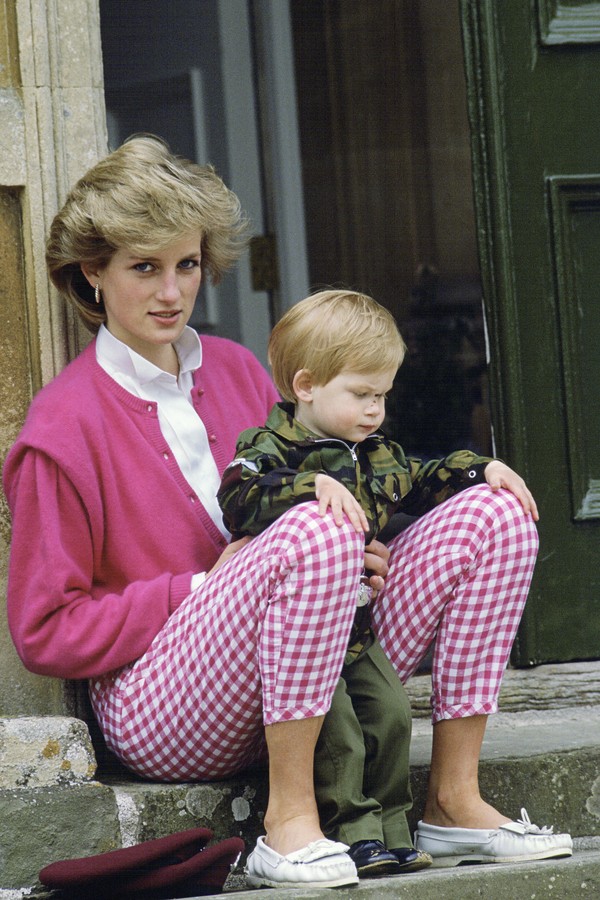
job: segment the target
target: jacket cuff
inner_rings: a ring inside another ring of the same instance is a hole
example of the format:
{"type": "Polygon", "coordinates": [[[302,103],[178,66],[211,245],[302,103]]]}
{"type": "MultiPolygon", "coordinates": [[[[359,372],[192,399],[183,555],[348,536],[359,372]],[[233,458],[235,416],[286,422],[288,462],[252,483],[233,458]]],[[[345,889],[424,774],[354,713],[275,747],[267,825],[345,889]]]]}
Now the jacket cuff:
{"type": "Polygon", "coordinates": [[[493,459],[489,459],[484,462],[472,464],[463,470],[462,477],[465,483],[465,486],[472,485],[481,484],[486,482],[485,475],[485,469],[493,459]]]}

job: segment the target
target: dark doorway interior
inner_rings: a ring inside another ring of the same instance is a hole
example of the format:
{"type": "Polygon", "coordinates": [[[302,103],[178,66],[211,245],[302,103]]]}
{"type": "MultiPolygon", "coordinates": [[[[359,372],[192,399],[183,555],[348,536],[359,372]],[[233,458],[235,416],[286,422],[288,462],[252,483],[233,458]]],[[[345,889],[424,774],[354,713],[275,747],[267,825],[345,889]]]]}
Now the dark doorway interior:
{"type": "Polygon", "coordinates": [[[349,0],[294,0],[291,5],[311,287],[339,285],[368,292],[394,313],[410,349],[389,402],[388,430],[409,452],[431,458],[465,446],[482,453],[492,453],[484,327],[471,180],[470,142],[458,4],[427,0],[377,0],[366,4],[349,0]]]}

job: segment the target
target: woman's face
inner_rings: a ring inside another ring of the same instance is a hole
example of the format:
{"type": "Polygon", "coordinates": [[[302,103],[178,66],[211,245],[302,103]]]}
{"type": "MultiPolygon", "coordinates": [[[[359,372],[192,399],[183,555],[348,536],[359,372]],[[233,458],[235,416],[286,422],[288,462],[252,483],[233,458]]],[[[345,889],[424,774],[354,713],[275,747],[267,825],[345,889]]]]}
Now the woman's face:
{"type": "Polygon", "coordinates": [[[164,249],[148,255],[139,256],[124,248],[116,251],[106,266],[97,272],[83,267],[84,274],[92,286],[99,284],[107,317],[106,326],[111,333],[138,353],[160,367],[169,371],[173,364],[173,350],[171,345],[181,334],[191,315],[201,280],[201,237],[199,232],[183,236],[164,249]]]}

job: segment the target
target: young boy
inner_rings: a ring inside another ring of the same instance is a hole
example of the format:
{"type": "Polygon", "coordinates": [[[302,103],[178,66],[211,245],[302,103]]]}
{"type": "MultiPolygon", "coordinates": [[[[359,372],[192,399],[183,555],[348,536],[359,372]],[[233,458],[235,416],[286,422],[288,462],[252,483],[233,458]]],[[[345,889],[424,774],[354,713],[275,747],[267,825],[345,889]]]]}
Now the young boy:
{"type": "MultiPolygon", "coordinates": [[[[381,531],[396,510],[419,515],[466,487],[485,481],[483,471],[490,460],[462,450],[443,459],[426,463],[406,457],[400,446],[388,440],[380,429],[385,415],[385,399],[404,356],[405,346],[392,315],[368,296],[348,291],[323,291],[293,306],[273,329],[268,347],[274,382],[285,402],[276,404],[263,428],[247,430],[240,435],[234,461],[226,468],[218,496],[226,524],[234,537],[259,534],[292,505],[316,499],[323,516],[329,509],[340,526],[345,514],[357,531],[364,532],[367,546],[381,531]]],[[[406,815],[412,804],[409,780],[410,708],[404,688],[370,628],[369,604],[377,600],[377,579],[365,575],[357,589],[357,611],[343,671],[331,707],[324,720],[315,755],[315,786],[324,834],[347,843],[361,878],[419,870],[431,864],[431,856],[413,848],[406,815]],[[397,754],[390,760],[389,747],[397,754]]]]}

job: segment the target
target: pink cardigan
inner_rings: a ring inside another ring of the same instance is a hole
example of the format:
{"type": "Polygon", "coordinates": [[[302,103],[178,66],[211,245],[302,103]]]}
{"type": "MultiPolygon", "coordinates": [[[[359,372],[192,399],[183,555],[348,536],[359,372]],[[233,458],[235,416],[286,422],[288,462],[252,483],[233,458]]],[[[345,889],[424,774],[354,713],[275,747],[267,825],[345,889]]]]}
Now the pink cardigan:
{"type": "MultiPolygon", "coordinates": [[[[131,395],[113,381],[96,362],[94,341],[74,361],[35,397],[21,434],[7,457],[3,472],[4,487],[13,518],[13,528],[8,587],[8,620],[13,639],[24,665],[33,672],[64,678],[83,678],[103,674],[139,658],[190,590],[191,575],[211,567],[227,543],[180,471],[159,428],[156,405],[131,395]]],[[[232,460],[239,431],[263,423],[278,396],[266,372],[248,350],[226,339],[202,336],[203,364],[194,374],[193,404],[205,423],[219,472],[232,460]]]]}

